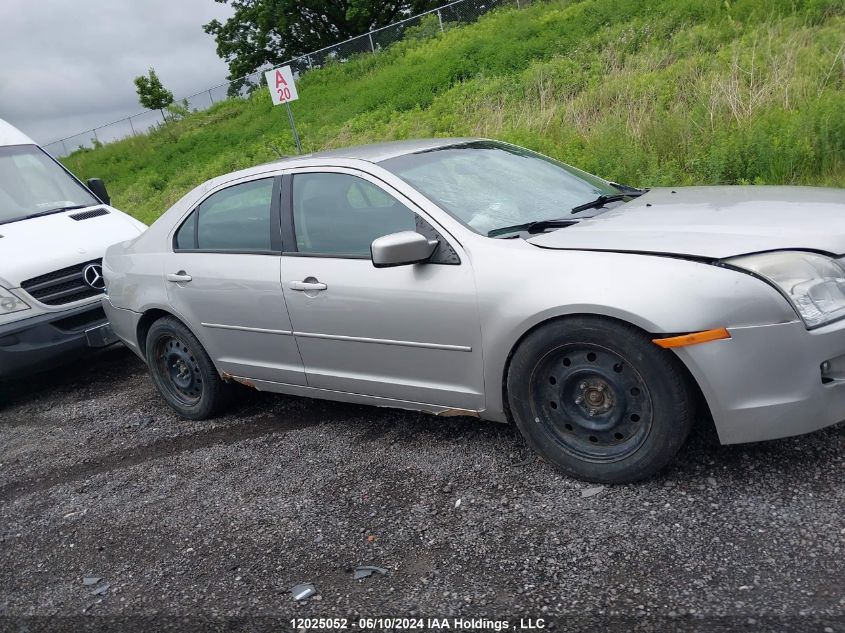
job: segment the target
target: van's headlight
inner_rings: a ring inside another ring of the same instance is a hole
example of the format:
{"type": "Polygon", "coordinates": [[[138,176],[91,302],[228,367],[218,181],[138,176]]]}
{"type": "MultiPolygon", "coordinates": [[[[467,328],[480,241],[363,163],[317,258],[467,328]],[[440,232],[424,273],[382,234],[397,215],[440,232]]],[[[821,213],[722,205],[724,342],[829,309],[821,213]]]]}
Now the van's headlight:
{"type": "Polygon", "coordinates": [[[0,287],[0,315],[7,314],[29,309],[31,307],[22,300],[4,288],[0,287]]]}
{"type": "Polygon", "coordinates": [[[750,271],[766,279],[778,287],[791,302],[808,328],[817,327],[838,319],[845,317],[845,268],[842,261],[818,254],[798,251],[783,251],[732,258],[725,263],[750,271]]]}

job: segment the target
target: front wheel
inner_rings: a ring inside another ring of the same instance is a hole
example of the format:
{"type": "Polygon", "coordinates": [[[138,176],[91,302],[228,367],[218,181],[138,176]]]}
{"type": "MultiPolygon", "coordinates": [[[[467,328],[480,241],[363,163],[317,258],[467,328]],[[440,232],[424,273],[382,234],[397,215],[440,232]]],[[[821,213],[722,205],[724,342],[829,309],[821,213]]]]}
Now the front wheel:
{"type": "Polygon", "coordinates": [[[231,399],[231,386],[221,380],[211,360],[199,341],[186,326],[173,317],[165,317],[153,323],[146,336],[146,358],[155,386],[170,406],[183,417],[194,420],[206,419],[220,412],[231,399]]]}
{"type": "Polygon", "coordinates": [[[566,473],[585,480],[607,483],[628,483],[648,477],[666,465],[677,453],[689,433],[693,418],[692,395],[679,361],[673,354],[654,345],[648,335],[628,324],[598,317],[573,317],[552,322],[533,331],[520,343],[511,360],[506,383],[508,405],[515,422],[530,446],[566,473]]]}

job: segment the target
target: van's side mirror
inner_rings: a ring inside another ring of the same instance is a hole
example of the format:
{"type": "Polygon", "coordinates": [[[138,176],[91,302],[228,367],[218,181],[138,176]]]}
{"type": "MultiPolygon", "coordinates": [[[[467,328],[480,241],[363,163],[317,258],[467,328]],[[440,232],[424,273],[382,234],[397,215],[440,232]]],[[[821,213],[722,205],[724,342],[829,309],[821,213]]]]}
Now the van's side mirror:
{"type": "Polygon", "coordinates": [[[430,240],[420,234],[413,231],[404,231],[383,236],[374,240],[371,245],[372,264],[377,268],[389,267],[421,263],[429,260],[439,243],[439,240],[430,240]]]}
{"type": "Polygon", "coordinates": [[[99,178],[92,178],[87,180],[87,186],[103,204],[110,205],[110,197],[103,181],[99,178]]]}

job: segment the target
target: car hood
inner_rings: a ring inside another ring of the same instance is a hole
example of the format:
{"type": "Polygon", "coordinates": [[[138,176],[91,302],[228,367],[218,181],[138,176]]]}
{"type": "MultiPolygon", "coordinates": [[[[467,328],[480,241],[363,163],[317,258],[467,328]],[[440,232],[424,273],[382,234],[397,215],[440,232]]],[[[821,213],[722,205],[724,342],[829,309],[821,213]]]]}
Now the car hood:
{"type": "Polygon", "coordinates": [[[821,251],[837,255],[845,254],[845,189],[773,186],[712,186],[708,187],[657,188],[629,202],[574,225],[530,238],[529,242],[542,248],[641,252],[718,259],[756,252],[784,249],[799,249],[821,251]]]}
{"type": "Polygon", "coordinates": [[[146,226],[116,209],[97,205],[88,209],[80,209],[0,225],[0,285],[9,288],[19,287],[22,281],[73,265],[102,257],[106,248],[114,243],[135,238],[145,230],[146,226]],[[108,209],[108,214],[81,220],[75,220],[69,216],[100,208],[108,209]]]}

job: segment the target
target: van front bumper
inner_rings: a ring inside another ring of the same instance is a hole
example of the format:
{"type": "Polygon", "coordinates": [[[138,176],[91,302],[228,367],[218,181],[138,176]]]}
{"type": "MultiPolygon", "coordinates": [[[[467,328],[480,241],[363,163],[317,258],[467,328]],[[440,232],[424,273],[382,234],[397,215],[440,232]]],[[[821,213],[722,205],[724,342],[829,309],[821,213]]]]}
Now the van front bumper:
{"type": "Polygon", "coordinates": [[[801,321],[787,323],[735,328],[728,328],[732,338],[676,349],[678,355],[694,376],[709,406],[721,443],[726,444],[762,441],[808,433],[845,420],[845,320],[809,331],[801,321]]]}
{"type": "Polygon", "coordinates": [[[107,320],[99,301],[86,305],[56,312],[44,313],[0,326],[0,379],[17,378],[48,369],[54,366],[74,360],[95,348],[104,347],[117,341],[107,320]]]}

